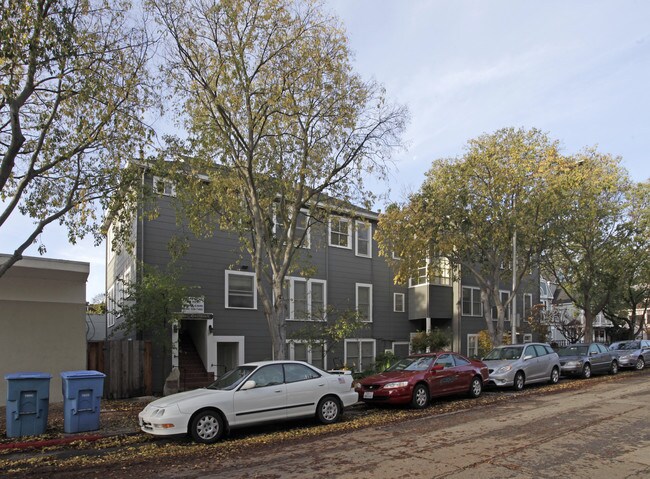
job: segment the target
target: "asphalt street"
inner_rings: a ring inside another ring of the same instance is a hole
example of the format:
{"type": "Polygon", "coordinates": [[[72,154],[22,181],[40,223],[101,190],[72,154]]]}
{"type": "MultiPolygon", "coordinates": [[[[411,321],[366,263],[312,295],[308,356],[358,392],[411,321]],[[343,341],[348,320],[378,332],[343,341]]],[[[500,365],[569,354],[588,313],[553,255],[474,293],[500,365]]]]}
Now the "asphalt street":
{"type": "Polygon", "coordinates": [[[195,468],[177,468],[162,477],[211,478],[392,478],[542,478],[557,479],[566,478],[613,479],[650,477],[650,382],[645,374],[614,383],[607,382],[584,389],[527,397],[441,416],[426,417],[378,427],[373,427],[286,445],[273,445],[257,450],[254,455],[231,457],[199,473],[195,468]]]}

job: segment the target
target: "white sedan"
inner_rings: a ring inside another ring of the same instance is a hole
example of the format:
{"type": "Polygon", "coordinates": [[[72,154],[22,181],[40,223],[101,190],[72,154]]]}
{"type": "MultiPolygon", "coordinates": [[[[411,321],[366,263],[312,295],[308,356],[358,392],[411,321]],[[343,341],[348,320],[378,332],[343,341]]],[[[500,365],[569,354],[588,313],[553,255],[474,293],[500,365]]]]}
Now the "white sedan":
{"type": "Polygon", "coordinates": [[[297,361],[266,361],[245,364],[229,371],[208,387],[171,395],[152,402],[139,414],[139,425],[144,432],[156,435],[190,434],[195,441],[202,443],[214,443],[230,428],[290,418],[315,416],[323,424],[335,423],[341,416],[344,408],[357,402],[359,396],[352,387],[352,378],[350,370],[335,374],[325,372],[306,363],[297,361]]]}

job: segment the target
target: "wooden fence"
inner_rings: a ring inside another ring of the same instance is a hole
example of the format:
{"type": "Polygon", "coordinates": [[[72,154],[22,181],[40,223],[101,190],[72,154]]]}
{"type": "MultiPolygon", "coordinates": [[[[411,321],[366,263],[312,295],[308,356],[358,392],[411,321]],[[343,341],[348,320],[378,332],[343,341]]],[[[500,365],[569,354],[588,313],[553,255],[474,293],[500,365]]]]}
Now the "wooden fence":
{"type": "Polygon", "coordinates": [[[147,395],[151,395],[153,382],[152,371],[152,346],[151,341],[124,340],[89,342],[87,349],[87,369],[96,370],[106,374],[103,397],[109,399],[120,399],[147,395]]]}

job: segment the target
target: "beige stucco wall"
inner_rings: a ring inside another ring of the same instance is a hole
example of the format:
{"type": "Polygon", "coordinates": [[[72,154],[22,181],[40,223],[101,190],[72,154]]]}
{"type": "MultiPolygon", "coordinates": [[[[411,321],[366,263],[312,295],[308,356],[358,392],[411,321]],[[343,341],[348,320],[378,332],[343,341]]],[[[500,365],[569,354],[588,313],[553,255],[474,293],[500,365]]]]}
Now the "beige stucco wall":
{"type": "MultiPolygon", "coordinates": [[[[5,405],[7,383],[3,376],[10,373],[32,371],[49,373],[53,376],[50,385],[50,403],[62,402],[60,371],[86,370],[86,350],[85,295],[89,264],[85,263],[37,258],[28,258],[15,264],[0,280],[0,405],[5,405]]],[[[7,256],[0,255],[0,264],[7,256]]]]}

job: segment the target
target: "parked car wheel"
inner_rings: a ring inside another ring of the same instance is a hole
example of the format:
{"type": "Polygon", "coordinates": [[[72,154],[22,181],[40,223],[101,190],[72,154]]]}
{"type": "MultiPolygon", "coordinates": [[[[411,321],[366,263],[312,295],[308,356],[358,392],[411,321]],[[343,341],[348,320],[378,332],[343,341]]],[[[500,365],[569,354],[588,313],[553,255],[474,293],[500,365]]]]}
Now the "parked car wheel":
{"type": "Polygon", "coordinates": [[[587,364],[584,364],[581,375],[581,377],[587,379],[591,377],[591,367],[589,363],[585,363],[587,364]]]}
{"type": "Polygon", "coordinates": [[[525,377],[523,371],[518,371],[520,372],[517,372],[514,378],[514,382],[513,387],[516,391],[520,391],[524,389],[525,381],[525,377]]]}
{"type": "Polygon", "coordinates": [[[550,384],[556,384],[559,382],[560,374],[559,369],[556,367],[555,366],[552,370],[549,381],[550,384]]]}
{"type": "Polygon", "coordinates": [[[420,409],[425,408],[429,403],[430,398],[429,396],[429,392],[426,386],[422,384],[418,384],[414,387],[411,404],[412,408],[420,409]]]}
{"type": "Polygon", "coordinates": [[[618,373],[618,362],[615,360],[613,360],[611,364],[610,370],[610,374],[615,375],[618,373]]]}
{"type": "Polygon", "coordinates": [[[645,362],[643,357],[641,355],[637,360],[635,364],[635,366],[636,370],[640,370],[644,369],[645,365],[645,362]]]}
{"type": "Polygon", "coordinates": [[[193,439],[197,442],[205,444],[212,444],[219,440],[223,433],[224,429],[224,423],[219,413],[213,410],[205,410],[196,415],[191,421],[190,432],[193,439]]]}
{"type": "Polygon", "coordinates": [[[481,395],[482,391],[482,379],[478,377],[474,377],[471,382],[470,387],[469,395],[473,398],[477,398],[481,395]]]}
{"type": "Polygon", "coordinates": [[[317,417],[320,422],[324,424],[330,424],[336,422],[340,419],[342,412],[341,406],[339,400],[332,396],[327,396],[319,401],[317,408],[317,417]]]}

